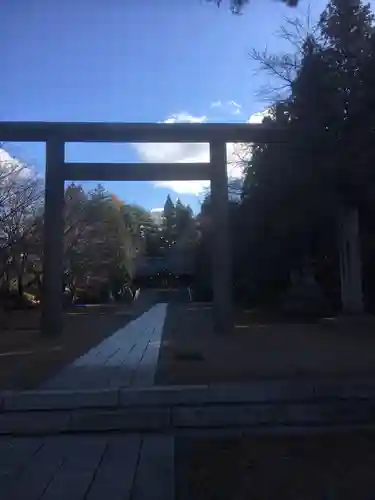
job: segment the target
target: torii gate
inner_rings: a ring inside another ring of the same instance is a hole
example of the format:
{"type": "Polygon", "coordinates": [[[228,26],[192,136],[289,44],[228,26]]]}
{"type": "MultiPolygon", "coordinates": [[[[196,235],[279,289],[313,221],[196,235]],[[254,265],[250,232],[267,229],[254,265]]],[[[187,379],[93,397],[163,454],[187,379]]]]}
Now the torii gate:
{"type": "Polygon", "coordinates": [[[232,327],[232,288],[231,261],[228,230],[228,186],[226,148],[226,143],[282,142],[286,140],[285,130],[264,124],[225,124],[179,123],[175,124],[133,123],[100,123],[0,122],[0,139],[5,141],[22,142],[46,142],[45,209],[43,255],[43,275],[42,334],[47,335],[58,335],[62,329],[62,296],[63,284],[64,180],[83,181],[90,180],[105,181],[210,180],[213,211],[214,235],[212,245],[213,304],[216,331],[222,333],[230,331],[232,327]],[[141,142],[168,143],[174,142],[209,143],[210,161],[206,163],[79,163],[65,162],[65,146],[66,142],[118,142],[137,143],[141,142]]]}

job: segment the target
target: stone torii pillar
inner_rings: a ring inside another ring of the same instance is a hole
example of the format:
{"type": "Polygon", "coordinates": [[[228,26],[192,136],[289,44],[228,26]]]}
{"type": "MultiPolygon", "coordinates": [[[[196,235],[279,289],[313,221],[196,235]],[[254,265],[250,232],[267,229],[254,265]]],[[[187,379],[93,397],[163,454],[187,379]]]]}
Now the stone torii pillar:
{"type": "Polygon", "coordinates": [[[359,229],[358,210],[352,207],[342,207],[339,211],[339,242],[340,264],[341,296],[343,314],[362,314],[364,311],[362,281],[362,270],[359,229]]]}
{"type": "Polygon", "coordinates": [[[63,264],[64,200],[64,153],[65,147],[64,142],[50,139],[46,144],[46,164],[45,187],[44,223],[43,234],[43,275],[42,314],[41,331],[43,336],[52,336],[59,335],[62,330],[62,326],[63,264]]]}
{"type": "Polygon", "coordinates": [[[213,218],[213,241],[211,242],[213,294],[214,326],[216,332],[222,334],[230,333],[233,327],[232,294],[232,266],[229,235],[228,190],[226,142],[210,142],[211,182],[211,193],[213,218]]]}

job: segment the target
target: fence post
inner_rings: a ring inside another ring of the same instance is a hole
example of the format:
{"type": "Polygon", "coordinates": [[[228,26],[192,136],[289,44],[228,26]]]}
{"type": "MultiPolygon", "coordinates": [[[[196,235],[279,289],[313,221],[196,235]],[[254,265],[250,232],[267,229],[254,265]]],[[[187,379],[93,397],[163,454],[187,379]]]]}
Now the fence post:
{"type": "Polygon", "coordinates": [[[43,240],[43,283],[41,333],[46,336],[54,336],[61,333],[63,324],[62,306],[63,284],[63,254],[64,210],[64,153],[65,147],[64,143],[55,139],[49,139],[46,144],[46,164],[45,187],[44,223],[43,240]]]}
{"type": "Polygon", "coordinates": [[[212,216],[213,224],[213,240],[211,244],[213,293],[214,323],[215,331],[219,333],[230,333],[233,326],[232,295],[232,265],[229,236],[228,189],[227,166],[226,143],[222,142],[210,142],[211,181],[212,216]]]}

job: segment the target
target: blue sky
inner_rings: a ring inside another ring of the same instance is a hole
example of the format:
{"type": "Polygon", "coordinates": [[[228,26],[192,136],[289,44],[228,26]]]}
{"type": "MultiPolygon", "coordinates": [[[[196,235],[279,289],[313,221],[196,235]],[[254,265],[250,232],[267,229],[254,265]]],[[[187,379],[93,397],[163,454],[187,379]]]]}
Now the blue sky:
{"type": "MultiPolygon", "coordinates": [[[[286,16],[306,15],[309,3],[302,0],[298,9],[289,9],[275,0],[253,0],[242,17],[229,14],[227,2],[219,9],[200,0],[11,0],[2,5],[0,104],[0,120],[152,122],[161,121],[247,121],[251,115],[264,109],[267,104],[258,95],[259,88],[269,80],[265,75],[253,74],[258,66],[248,57],[249,50],[268,47],[271,51],[288,50],[288,45],[275,35],[286,16]]],[[[206,154],[205,146],[163,145],[130,145],[68,144],[67,161],[109,161],[201,160],[206,154]]],[[[168,193],[197,209],[201,186],[197,184],[175,183],[160,186],[152,183],[105,183],[105,186],[126,202],[136,202],[150,208],[162,206],[168,193]]],[[[44,170],[44,149],[42,144],[7,144],[10,152],[40,170],[44,170]]],[[[315,18],[326,5],[326,0],[313,0],[311,10],[315,18]]]]}

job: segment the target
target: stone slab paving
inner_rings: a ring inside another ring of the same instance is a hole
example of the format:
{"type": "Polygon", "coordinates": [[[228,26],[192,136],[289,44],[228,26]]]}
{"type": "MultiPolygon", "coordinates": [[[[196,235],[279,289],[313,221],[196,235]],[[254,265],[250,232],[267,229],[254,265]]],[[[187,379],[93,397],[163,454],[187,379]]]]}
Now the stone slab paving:
{"type": "Polygon", "coordinates": [[[174,437],[167,435],[87,435],[34,438],[0,438],[0,498],[16,500],[101,500],[107,498],[113,500],[174,500],[174,437]]]}
{"type": "Polygon", "coordinates": [[[139,387],[153,385],[164,323],[166,315],[167,304],[161,303],[154,306],[148,311],[124,327],[118,330],[112,335],[77,359],[52,378],[42,385],[42,389],[76,390],[89,389],[105,389],[134,386],[139,387]]]}
{"type": "Polygon", "coordinates": [[[150,494],[152,493],[152,499],[159,500],[172,500],[174,497],[174,441],[172,437],[167,438],[162,435],[151,435],[144,438],[141,449],[139,464],[135,478],[133,496],[134,500],[141,499],[151,498],[150,494]]]}

